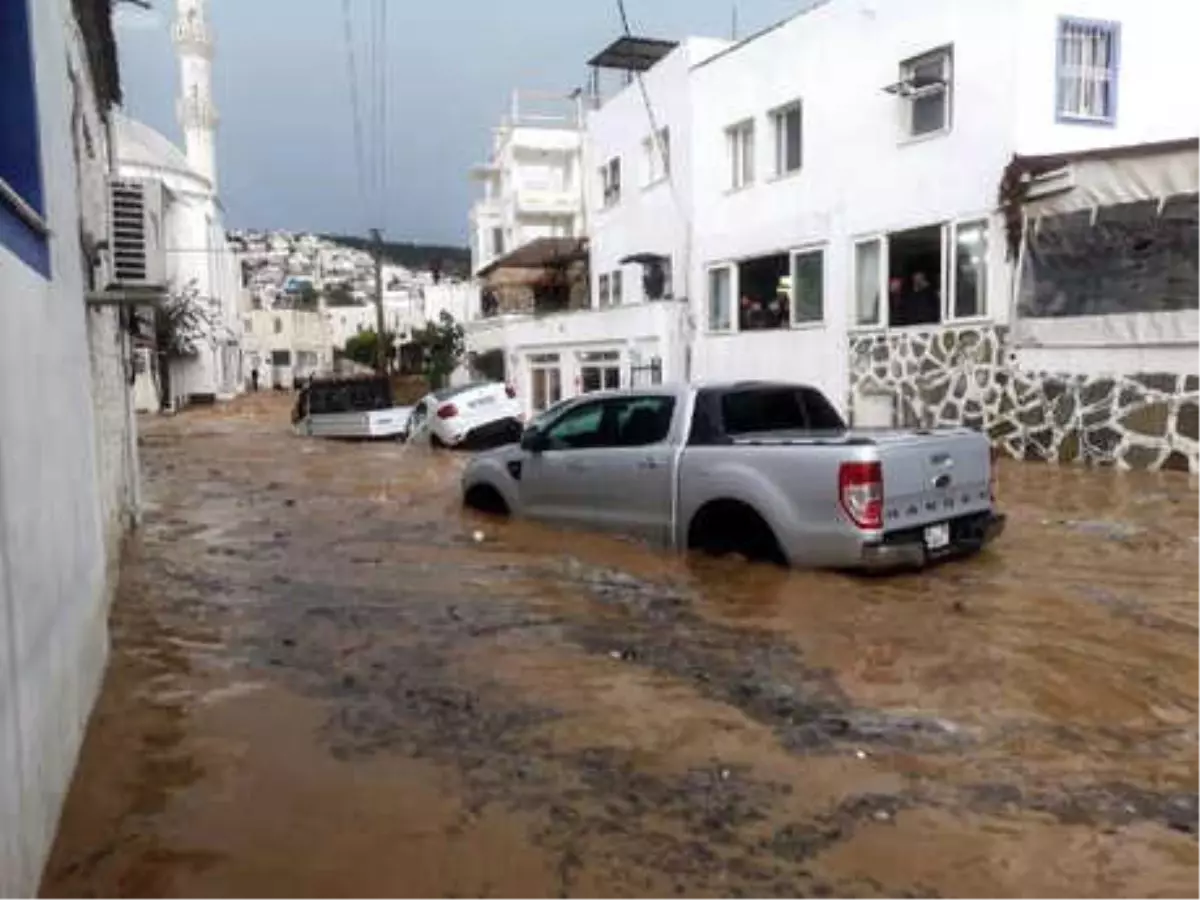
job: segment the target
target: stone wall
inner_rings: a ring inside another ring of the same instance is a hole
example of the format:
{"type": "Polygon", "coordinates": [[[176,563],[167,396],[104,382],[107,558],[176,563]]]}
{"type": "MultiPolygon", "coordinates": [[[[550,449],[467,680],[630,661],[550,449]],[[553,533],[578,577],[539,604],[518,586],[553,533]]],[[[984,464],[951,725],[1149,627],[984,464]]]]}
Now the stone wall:
{"type": "Polygon", "coordinates": [[[1118,466],[1124,468],[1199,471],[1197,426],[1198,376],[1148,372],[1101,377],[1021,370],[1011,365],[1004,328],[983,325],[922,331],[911,330],[852,335],[849,340],[850,368],[850,410],[858,394],[885,393],[894,397],[897,424],[908,426],[964,425],[986,431],[996,445],[1015,458],[1118,466]]]}

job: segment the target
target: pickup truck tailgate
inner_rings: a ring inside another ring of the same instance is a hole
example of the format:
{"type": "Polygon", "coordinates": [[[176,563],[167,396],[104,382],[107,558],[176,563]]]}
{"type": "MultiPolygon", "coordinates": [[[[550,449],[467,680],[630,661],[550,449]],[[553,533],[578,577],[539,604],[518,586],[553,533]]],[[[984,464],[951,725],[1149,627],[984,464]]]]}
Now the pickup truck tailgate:
{"type": "Polygon", "coordinates": [[[882,465],[884,504],[884,531],[892,531],[924,525],[990,509],[990,447],[984,435],[968,430],[939,432],[905,432],[873,436],[882,465]]]}

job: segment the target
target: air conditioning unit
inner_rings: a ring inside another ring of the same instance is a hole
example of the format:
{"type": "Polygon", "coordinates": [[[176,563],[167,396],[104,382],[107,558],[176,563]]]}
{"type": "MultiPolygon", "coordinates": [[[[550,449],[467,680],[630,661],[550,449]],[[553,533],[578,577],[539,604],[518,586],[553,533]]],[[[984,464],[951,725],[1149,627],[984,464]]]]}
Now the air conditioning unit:
{"type": "Polygon", "coordinates": [[[109,257],[107,293],[128,292],[132,301],[140,295],[162,293],[166,284],[164,213],[164,197],[162,183],[153,179],[120,178],[109,181],[109,257]]]}

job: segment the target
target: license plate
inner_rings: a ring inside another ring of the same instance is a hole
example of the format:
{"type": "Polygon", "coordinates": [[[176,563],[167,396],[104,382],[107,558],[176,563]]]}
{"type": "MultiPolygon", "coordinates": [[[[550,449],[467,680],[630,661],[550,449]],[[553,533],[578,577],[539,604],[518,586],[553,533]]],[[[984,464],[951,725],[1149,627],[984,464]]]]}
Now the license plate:
{"type": "Polygon", "coordinates": [[[950,541],[950,528],[949,523],[941,523],[928,526],[924,529],[924,541],[928,550],[937,550],[942,549],[949,545],[950,541]]]}

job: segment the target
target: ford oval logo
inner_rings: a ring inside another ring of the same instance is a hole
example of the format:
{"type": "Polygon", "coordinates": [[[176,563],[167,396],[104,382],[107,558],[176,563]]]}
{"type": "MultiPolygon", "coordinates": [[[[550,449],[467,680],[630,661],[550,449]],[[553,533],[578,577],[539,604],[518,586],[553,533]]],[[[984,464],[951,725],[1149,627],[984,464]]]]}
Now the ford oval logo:
{"type": "Polygon", "coordinates": [[[952,482],[951,476],[947,473],[942,473],[932,480],[935,488],[942,489],[949,487],[952,482]]]}

